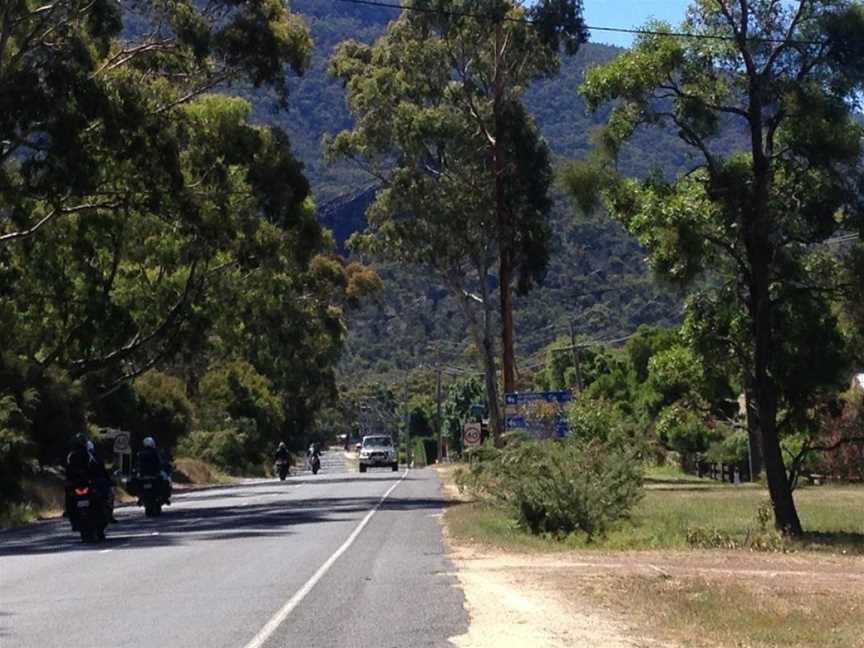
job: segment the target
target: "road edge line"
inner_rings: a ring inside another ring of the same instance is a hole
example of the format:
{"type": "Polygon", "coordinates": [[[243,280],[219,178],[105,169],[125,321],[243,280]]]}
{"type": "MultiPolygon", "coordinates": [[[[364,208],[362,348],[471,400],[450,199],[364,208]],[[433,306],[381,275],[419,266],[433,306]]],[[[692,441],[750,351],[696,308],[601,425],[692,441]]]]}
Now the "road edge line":
{"type": "Polygon", "coordinates": [[[407,468],[398,481],[387,490],[340,547],[330,556],[294,595],[277,611],[252,640],[245,644],[244,648],[261,648],[297,606],[312,590],[321,579],[354,542],[386,499],[405,478],[408,474],[407,468]]]}

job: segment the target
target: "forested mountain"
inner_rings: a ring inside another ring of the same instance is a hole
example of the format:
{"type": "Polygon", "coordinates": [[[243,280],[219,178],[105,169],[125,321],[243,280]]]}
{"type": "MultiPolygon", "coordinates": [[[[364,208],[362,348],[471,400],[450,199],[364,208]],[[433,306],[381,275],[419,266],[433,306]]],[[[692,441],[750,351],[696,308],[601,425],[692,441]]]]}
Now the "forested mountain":
{"type": "MultiPolygon", "coordinates": [[[[570,318],[575,319],[578,333],[597,338],[611,338],[630,332],[643,323],[671,323],[679,317],[681,298],[653,283],[643,262],[643,250],[618,225],[603,221],[579,222],[564,197],[557,199],[553,212],[555,247],[545,284],[516,301],[517,347],[524,365],[531,354],[568,329],[570,318]]],[[[319,219],[334,232],[341,245],[351,233],[364,228],[364,212],[374,195],[375,179],[348,163],[326,164],[321,139],[350,126],[351,121],[340,82],[327,74],[327,62],[335,45],[348,38],[371,42],[397,14],[394,10],[322,0],[296,0],[291,7],[305,16],[316,44],[312,64],[305,77],[292,80],[288,111],[274,111],[275,100],[261,93],[250,93],[258,120],[279,124],[290,134],[293,149],[304,163],[317,199],[319,219]]],[[[386,266],[380,270],[387,286],[375,304],[369,304],[352,319],[347,351],[342,364],[343,371],[383,373],[413,366],[429,354],[430,342],[439,342],[450,358],[464,349],[468,337],[456,303],[424,273],[386,266]]],[[[575,56],[564,59],[560,75],[536,84],[526,93],[526,102],[555,155],[561,159],[585,155],[591,148],[591,129],[607,117],[606,110],[590,116],[576,90],[588,66],[610,60],[622,50],[607,45],[587,44],[575,56]]],[[[647,130],[638,134],[621,156],[621,170],[641,177],[656,168],[668,174],[688,165],[688,151],[673,134],[647,130]]]]}

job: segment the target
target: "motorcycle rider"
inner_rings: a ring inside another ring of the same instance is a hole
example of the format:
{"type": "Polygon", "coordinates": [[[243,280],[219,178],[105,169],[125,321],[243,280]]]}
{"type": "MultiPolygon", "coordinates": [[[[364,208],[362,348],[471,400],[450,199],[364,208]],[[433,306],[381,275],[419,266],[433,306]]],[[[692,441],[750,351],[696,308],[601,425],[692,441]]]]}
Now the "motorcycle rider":
{"type": "Polygon", "coordinates": [[[110,475],[102,459],[97,452],[93,441],[87,439],[86,443],[87,461],[87,470],[94,486],[101,494],[105,502],[109,521],[113,523],[118,523],[113,514],[114,504],[114,496],[113,483],[110,475]]]}
{"type": "Polygon", "coordinates": [[[73,529],[77,531],[77,522],[73,513],[73,501],[72,492],[74,488],[80,485],[88,485],[98,492],[105,504],[109,521],[114,522],[118,521],[113,517],[113,491],[110,477],[104,464],[96,453],[94,443],[90,441],[85,433],[79,432],[72,438],[72,448],[66,457],[65,476],[65,507],[64,516],[70,519],[73,529]]]}
{"type": "Polygon", "coordinates": [[[137,454],[138,474],[143,477],[160,477],[160,488],[162,489],[166,504],[170,504],[171,487],[170,478],[164,467],[162,459],[157,449],[155,439],[151,436],[147,436],[142,443],[142,448],[137,454]]]}
{"type": "Polygon", "coordinates": [[[65,475],[65,507],[64,516],[69,518],[74,530],[78,531],[76,521],[73,515],[73,505],[72,490],[76,485],[89,483],[88,466],[89,462],[86,448],[87,438],[84,433],[78,433],[72,438],[71,449],[66,458],[65,475]]]}
{"type": "Polygon", "coordinates": [[[290,462],[290,453],[287,448],[286,444],[284,442],[280,442],[275,453],[275,460],[277,461],[284,460],[290,462]]]}
{"type": "Polygon", "coordinates": [[[316,441],[310,444],[310,445],[307,451],[307,463],[310,469],[311,469],[313,463],[316,458],[318,458],[320,462],[320,457],[321,453],[319,445],[316,441]]]}

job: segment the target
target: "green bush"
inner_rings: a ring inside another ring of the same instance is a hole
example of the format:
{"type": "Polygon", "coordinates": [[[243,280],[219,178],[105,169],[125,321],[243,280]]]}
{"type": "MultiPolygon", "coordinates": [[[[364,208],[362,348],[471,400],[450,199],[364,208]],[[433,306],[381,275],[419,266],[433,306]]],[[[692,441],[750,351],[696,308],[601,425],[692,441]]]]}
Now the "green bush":
{"type": "Polygon", "coordinates": [[[428,463],[425,439],[419,437],[414,439],[413,458],[415,467],[425,467],[428,463]]]}
{"type": "Polygon", "coordinates": [[[500,451],[487,448],[459,478],[459,486],[482,498],[502,501],[509,507],[520,526],[536,534],[544,533],[560,536],[580,531],[590,537],[605,532],[613,521],[626,517],[642,496],[641,464],[634,453],[617,445],[595,440],[586,441],[572,437],[561,441],[529,441],[513,444],[500,451]]]}
{"type": "Polygon", "coordinates": [[[190,432],[194,423],[195,408],[187,396],[185,385],[179,378],[157,371],[150,371],[138,378],[133,385],[138,402],[140,420],[135,431],[139,441],[146,436],[155,436],[160,447],[170,450],[176,446],[178,439],[190,432]]]}
{"type": "Polygon", "coordinates": [[[232,421],[238,426],[214,430],[197,430],[182,438],[177,449],[179,455],[201,460],[215,465],[232,474],[243,474],[258,471],[261,457],[249,452],[248,440],[249,434],[248,427],[254,426],[254,421],[242,421],[232,421]]]}
{"type": "Polygon", "coordinates": [[[712,462],[730,464],[742,464],[748,462],[748,435],[746,430],[735,430],[719,441],[712,443],[705,455],[708,460],[712,462]]]}

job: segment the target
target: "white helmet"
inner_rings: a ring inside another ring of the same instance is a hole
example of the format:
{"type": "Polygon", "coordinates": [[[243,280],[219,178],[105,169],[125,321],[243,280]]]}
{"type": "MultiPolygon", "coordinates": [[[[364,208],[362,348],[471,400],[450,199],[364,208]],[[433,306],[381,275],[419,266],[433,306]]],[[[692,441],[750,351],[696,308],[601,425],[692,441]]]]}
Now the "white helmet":
{"type": "Polygon", "coordinates": [[[86,443],[86,447],[87,451],[92,452],[96,449],[95,448],[94,442],[88,439],[86,443]]]}
{"type": "Polygon", "coordinates": [[[143,439],[143,446],[149,448],[155,448],[156,446],[156,442],[154,438],[149,436],[143,439]]]}

